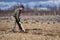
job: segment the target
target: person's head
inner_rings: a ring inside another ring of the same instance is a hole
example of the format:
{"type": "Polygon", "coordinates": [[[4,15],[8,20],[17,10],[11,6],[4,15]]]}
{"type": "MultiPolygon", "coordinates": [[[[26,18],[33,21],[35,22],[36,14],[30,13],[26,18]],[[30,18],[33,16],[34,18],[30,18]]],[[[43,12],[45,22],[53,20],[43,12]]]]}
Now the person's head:
{"type": "Polygon", "coordinates": [[[23,11],[24,10],[24,6],[22,4],[19,8],[19,10],[23,11]]]}

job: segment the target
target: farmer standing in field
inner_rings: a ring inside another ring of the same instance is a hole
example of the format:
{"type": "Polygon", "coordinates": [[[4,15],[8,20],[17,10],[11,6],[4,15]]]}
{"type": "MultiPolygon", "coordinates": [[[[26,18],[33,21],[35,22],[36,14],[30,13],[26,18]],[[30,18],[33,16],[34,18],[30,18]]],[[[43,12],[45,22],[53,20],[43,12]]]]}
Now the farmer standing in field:
{"type": "Polygon", "coordinates": [[[13,19],[14,23],[12,28],[10,32],[14,32],[15,26],[16,28],[16,22],[19,28],[19,32],[25,32],[24,28],[20,25],[22,24],[18,22],[20,22],[20,18],[19,18],[21,13],[24,9],[24,6],[22,5],[16,9],[13,15],[13,19]]]}

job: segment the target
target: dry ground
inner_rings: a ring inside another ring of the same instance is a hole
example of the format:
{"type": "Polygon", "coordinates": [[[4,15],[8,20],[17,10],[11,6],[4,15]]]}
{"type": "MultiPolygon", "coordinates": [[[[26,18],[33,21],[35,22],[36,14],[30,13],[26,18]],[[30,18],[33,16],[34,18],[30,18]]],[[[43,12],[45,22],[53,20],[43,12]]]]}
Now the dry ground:
{"type": "Polygon", "coordinates": [[[18,27],[16,25],[15,32],[17,33],[7,32],[10,30],[13,23],[13,21],[9,21],[3,20],[5,21],[1,21],[0,24],[0,40],[60,40],[60,23],[56,21],[40,21],[42,20],[35,21],[31,20],[33,21],[29,20],[26,21],[25,19],[22,23],[22,26],[25,28],[26,32],[27,33],[18,33],[18,27]]]}

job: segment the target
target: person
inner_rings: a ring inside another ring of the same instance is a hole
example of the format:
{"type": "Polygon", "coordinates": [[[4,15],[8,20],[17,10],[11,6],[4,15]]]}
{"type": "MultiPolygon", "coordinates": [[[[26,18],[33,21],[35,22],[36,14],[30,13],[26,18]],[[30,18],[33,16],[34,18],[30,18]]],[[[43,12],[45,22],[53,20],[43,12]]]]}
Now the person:
{"type": "Polygon", "coordinates": [[[21,13],[24,9],[24,6],[22,5],[16,9],[13,14],[12,18],[14,22],[13,26],[10,31],[10,32],[14,32],[15,26],[16,28],[16,22],[19,28],[19,32],[25,32],[25,29],[20,25],[22,24],[18,22],[20,22],[20,18],[19,18],[21,13]]]}

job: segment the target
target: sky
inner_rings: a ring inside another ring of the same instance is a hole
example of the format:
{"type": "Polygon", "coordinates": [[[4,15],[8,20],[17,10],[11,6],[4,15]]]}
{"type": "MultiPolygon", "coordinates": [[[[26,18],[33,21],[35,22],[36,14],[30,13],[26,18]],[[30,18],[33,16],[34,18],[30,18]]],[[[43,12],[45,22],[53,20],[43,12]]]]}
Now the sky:
{"type": "Polygon", "coordinates": [[[45,9],[47,5],[48,6],[55,6],[59,7],[60,3],[60,0],[0,0],[0,9],[5,9],[9,8],[14,5],[20,4],[20,3],[24,5],[25,6],[28,4],[29,7],[33,8],[35,6],[42,5],[45,9]]]}
{"type": "Polygon", "coordinates": [[[23,2],[21,3],[31,2],[42,1],[48,1],[46,0],[0,0],[0,2],[4,1],[5,2],[14,2],[12,1],[17,2],[23,2]]]}

